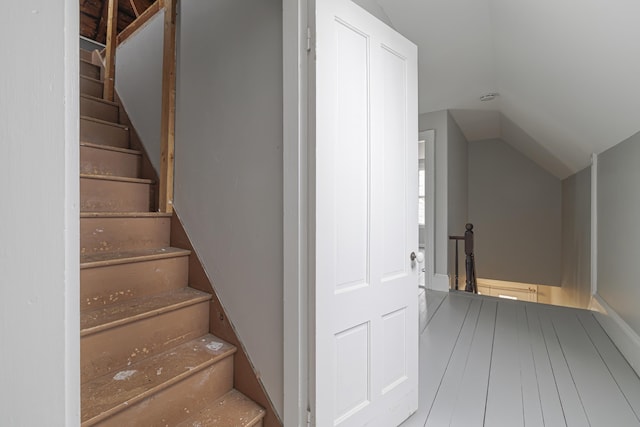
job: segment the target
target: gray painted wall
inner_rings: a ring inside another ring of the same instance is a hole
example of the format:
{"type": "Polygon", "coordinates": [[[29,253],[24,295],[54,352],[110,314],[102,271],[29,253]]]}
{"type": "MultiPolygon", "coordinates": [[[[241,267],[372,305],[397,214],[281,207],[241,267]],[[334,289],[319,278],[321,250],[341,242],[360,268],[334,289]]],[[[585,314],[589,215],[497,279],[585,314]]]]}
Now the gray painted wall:
{"type": "MultiPolygon", "coordinates": [[[[469,193],[468,156],[469,144],[455,121],[449,113],[447,113],[448,157],[447,161],[448,165],[447,171],[448,181],[448,210],[447,214],[448,220],[448,235],[463,235],[465,231],[465,226],[468,221],[468,201],[469,193]]],[[[454,273],[455,267],[455,244],[452,242],[448,242],[449,262],[449,271],[454,273]]],[[[464,264],[461,263],[459,269],[459,284],[461,287],[466,279],[466,273],[464,268],[464,264]]],[[[464,245],[459,245],[459,259],[464,260],[464,245]]]]}
{"type": "Polygon", "coordinates": [[[435,133],[435,241],[435,273],[442,275],[452,274],[453,270],[453,244],[449,242],[448,235],[464,233],[464,226],[467,221],[468,205],[468,144],[466,139],[458,126],[447,110],[443,110],[420,115],[419,120],[419,131],[424,131],[433,129],[435,133]]]}
{"type": "Polygon", "coordinates": [[[448,274],[447,248],[448,244],[448,169],[447,165],[448,161],[448,112],[445,110],[419,115],[419,128],[420,132],[433,129],[435,137],[435,239],[434,247],[435,255],[435,273],[444,275],[448,274]]]}
{"type": "Polygon", "coordinates": [[[177,101],[175,184],[175,206],[214,286],[254,364],[277,411],[281,414],[283,406],[283,218],[282,40],[282,4],[280,0],[216,1],[182,0],[179,18],[180,31],[177,101]]]}
{"type": "Polygon", "coordinates": [[[469,144],[469,221],[475,225],[475,251],[478,277],[518,282],[559,286],[561,282],[561,235],[561,184],[559,180],[501,140],[487,140],[469,144]]]}
{"type": "Polygon", "coordinates": [[[598,293],[623,319],[636,333],[640,334],[640,311],[637,306],[640,299],[640,264],[639,260],[640,248],[640,228],[638,224],[640,211],[640,132],[598,156],[598,203],[598,293]]]}
{"type": "Polygon", "coordinates": [[[588,167],[562,181],[562,275],[561,284],[562,300],[576,307],[588,308],[591,298],[591,168],[588,167]]]}
{"type": "Polygon", "coordinates": [[[52,2],[48,0],[34,0],[27,2],[5,2],[0,20],[0,51],[4,55],[0,75],[0,193],[2,197],[0,213],[0,271],[2,275],[0,286],[0,424],[4,426],[72,426],[80,424],[79,275],[79,111],[79,89],[78,70],[79,58],[78,25],[79,3],[75,0],[52,2]]]}
{"type": "MultiPolygon", "coordinates": [[[[282,2],[278,0],[216,1],[181,0],[178,18],[177,111],[175,161],[175,208],[229,316],[277,411],[281,414],[283,405],[283,289],[282,100],[282,2]]],[[[157,166],[159,157],[163,17],[159,16],[118,49],[117,89],[153,163],[157,166]]]]}
{"type": "Polygon", "coordinates": [[[354,2],[384,23],[393,28],[393,24],[388,16],[382,7],[378,3],[376,0],[351,0],[354,2]]]}
{"type": "Polygon", "coordinates": [[[154,167],[158,170],[160,161],[160,130],[162,95],[163,35],[164,27],[164,12],[160,12],[132,37],[128,39],[118,48],[116,58],[116,89],[127,112],[147,152],[154,167]]]}

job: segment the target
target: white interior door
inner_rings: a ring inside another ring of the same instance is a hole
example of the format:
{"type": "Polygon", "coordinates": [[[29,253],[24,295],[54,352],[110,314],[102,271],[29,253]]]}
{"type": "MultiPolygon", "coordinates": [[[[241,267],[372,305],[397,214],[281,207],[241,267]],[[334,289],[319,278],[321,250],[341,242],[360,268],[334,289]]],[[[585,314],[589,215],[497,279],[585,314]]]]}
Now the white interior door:
{"type": "Polygon", "coordinates": [[[315,194],[313,211],[315,215],[315,284],[314,301],[315,331],[312,354],[312,392],[313,415],[317,426],[396,426],[417,409],[418,351],[418,266],[409,255],[418,252],[417,50],[411,42],[348,0],[320,0],[316,2],[315,194]]]}

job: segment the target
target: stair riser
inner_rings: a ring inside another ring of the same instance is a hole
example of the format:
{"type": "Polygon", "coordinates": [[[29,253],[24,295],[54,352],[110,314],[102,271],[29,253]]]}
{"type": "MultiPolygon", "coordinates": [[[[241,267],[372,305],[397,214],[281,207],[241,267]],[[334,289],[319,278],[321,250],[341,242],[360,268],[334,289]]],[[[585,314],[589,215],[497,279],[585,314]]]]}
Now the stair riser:
{"type": "Polygon", "coordinates": [[[85,142],[122,148],[129,148],[129,130],[117,126],[81,119],[80,126],[80,141],[85,142]]]}
{"type": "Polygon", "coordinates": [[[115,105],[109,104],[88,98],[80,97],[80,112],[81,116],[91,117],[115,123],[119,123],[119,108],[115,105]]]}
{"type": "Polygon", "coordinates": [[[80,75],[88,77],[95,79],[100,80],[100,67],[97,66],[87,62],[81,61],[80,62],[80,75]]]}
{"type": "Polygon", "coordinates": [[[96,97],[101,98],[103,97],[103,93],[104,87],[102,82],[93,81],[88,79],[80,78],[80,93],[96,97]]]}
{"type": "Polygon", "coordinates": [[[126,153],[104,150],[92,147],[80,146],[80,173],[85,174],[103,175],[125,177],[135,178],[139,177],[141,166],[141,156],[136,154],[126,153]]]}
{"type": "Polygon", "coordinates": [[[89,63],[92,59],[92,53],[93,52],[82,49],[80,49],[80,59],[82,60],[89,61],[89,63]]]}
{"type": "Polygon", "coordinates": [[[108,253],[141,249],[157,249],[169,246],[170,234],[170,218],[163,217],[159,218],[146,218],[80,218],[80,242],[82,255],[96,253],[108,253]]]}
{"type": "Polygon", "coordinates": [[[206,334],[209,328],[209,301],[200,303],[162,314],[85,336],[81,338],[81,379],[83,383],[98,376],[114,373],[124,369],[132,363],[167,350],[173,347],[206,334]]]}
{"type": "Polygon", "coordinates": [[[88,310],[106,306],[139,297],[147,296],[185,287],[188,283],[188,256],[133,263],[115,265],[103,267],[84,269],[80,270],[80,278],[81,310],[88,310]]]}
{"type": "Polygon", "coordinates": [[[92,179],[88,178],[80,178],[80,197],[81,203],[80,210],[83,212],[144,212],[149,211],[150,205],[150,195],[151,193],[150,184],[113,181],[92,179]]]}
{"type": "Polygon", "coordinates": [[[233,357],[228,357],[207,368],[165,389],[97,424],[103,427],[119,427],[123,426],[136,427],[154,427],[175,426],[182,420],[204,408],[206,404],[219,398],[231,389],[233,385],[233,357]]]}

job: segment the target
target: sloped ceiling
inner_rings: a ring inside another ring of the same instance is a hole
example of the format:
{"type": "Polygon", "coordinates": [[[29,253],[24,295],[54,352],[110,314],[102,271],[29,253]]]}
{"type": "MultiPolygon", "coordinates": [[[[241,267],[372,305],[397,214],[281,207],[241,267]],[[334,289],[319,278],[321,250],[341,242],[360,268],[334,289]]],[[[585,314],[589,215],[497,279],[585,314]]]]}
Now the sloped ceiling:
{"type": "MultiPolygon", "coordinates": [[[[80,34],[87,38],[98,42],[104,44],[106,40],[106,31],[108,15],[108,6],[109,0],[80,0],[80,34]]],[[[117,27],[119,33],[123,30],[150,6],[155,0],[118,0],[118,22],[117,27]]]]}
{"type": "Polygon", "coordinates": [[[640,130],[640,2],[633,0],[361,0],[357,3],[376,3],[377,11],[397,30],[419,46],[420,113],[449,109],[469,141],[501,137],[561,179],[589,165],[591,153],[599,153],[622,141],[640,130]],[[479,98],[492,91],[501,95],[493,101],[481,102],[479,98]]]}

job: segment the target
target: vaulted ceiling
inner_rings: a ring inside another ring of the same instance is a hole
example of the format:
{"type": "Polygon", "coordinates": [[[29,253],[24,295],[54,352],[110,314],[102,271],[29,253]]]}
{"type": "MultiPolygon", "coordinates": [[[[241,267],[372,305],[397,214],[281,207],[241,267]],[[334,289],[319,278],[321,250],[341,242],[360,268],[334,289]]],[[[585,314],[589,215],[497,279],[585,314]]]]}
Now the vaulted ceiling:
{"type": "Polygon", "coordinates": [[[420,113],[449,109],[469,141],[501,137],[558,177],[563,178],[589,165],[590,153],[599,153],[622,141],[640,130],[640,3],[635,0],[354,0],[389,24],[419,46],[420,113]],[[491,92],[500,93],[494,101],[480,102],[480,96],[491,92]]]}
{"type": "MultiPolygon", "coordinates": [[[[106,30],[108,14],[108,6],[109,0],[80,0],[80,34],[87,38],[104,44],[106,39],[106,30]]],[[[122,31],[152,4],[155,0],[118,0],[118,32],[122,31]]]]}

